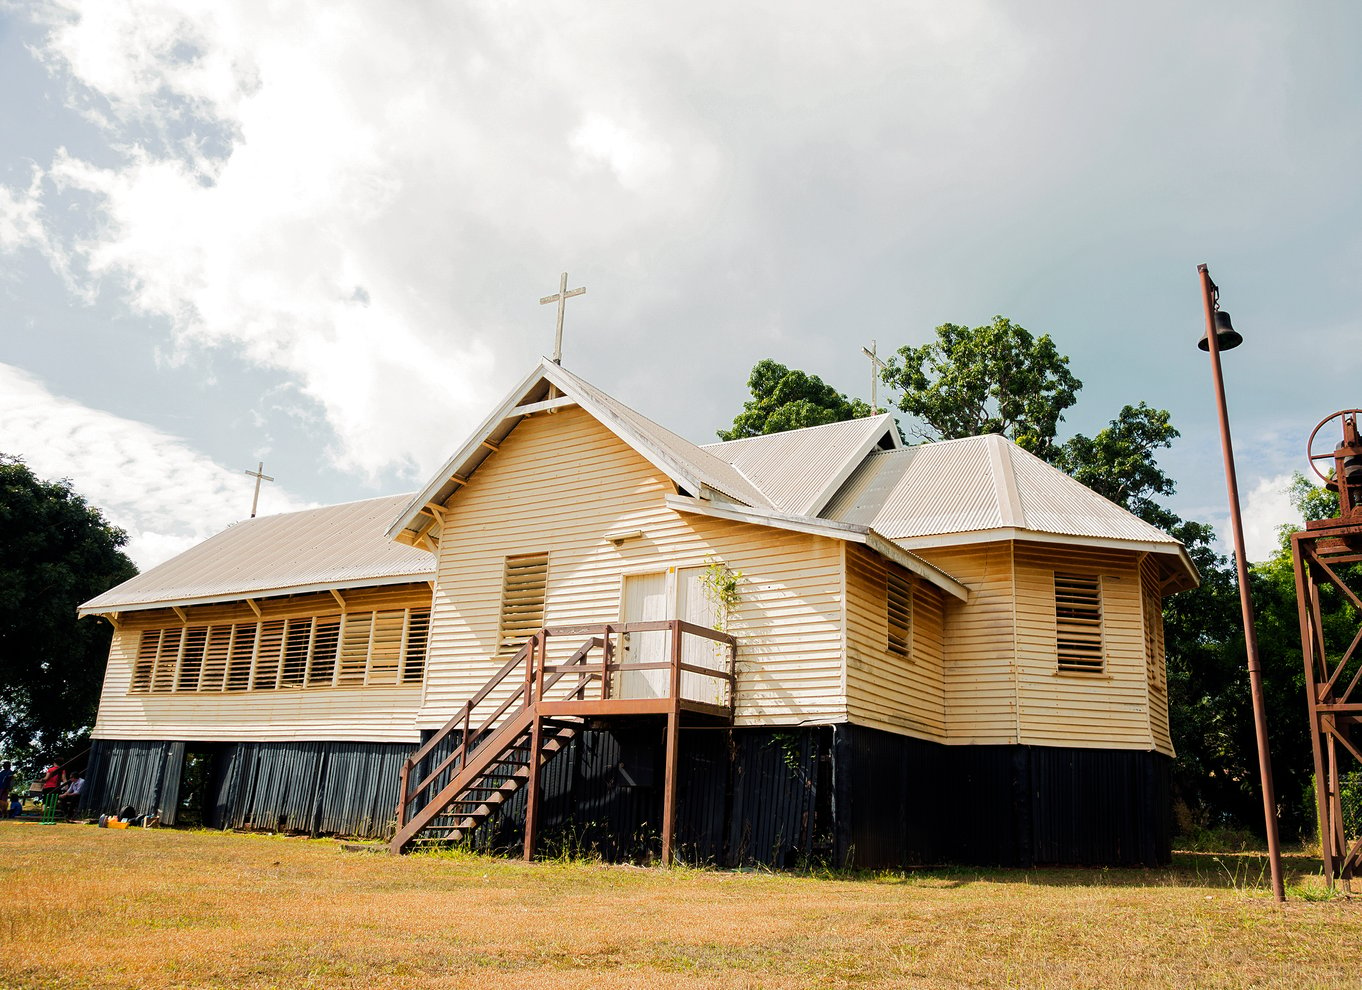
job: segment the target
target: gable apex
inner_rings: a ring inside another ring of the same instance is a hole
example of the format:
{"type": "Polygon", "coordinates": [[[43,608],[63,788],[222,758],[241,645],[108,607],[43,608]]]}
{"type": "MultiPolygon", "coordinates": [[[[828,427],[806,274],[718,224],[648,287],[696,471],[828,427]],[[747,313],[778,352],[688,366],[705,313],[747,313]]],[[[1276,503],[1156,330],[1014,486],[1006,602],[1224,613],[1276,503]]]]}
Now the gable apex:
{"type": "Polygon", "coordinates": [[[509,394],[404,509],[388,530],[388,538],[415,544],[437,519],[431,507],[443,505],[476,471],[525,417],[550,413],[566,405],[577,405],[685,491],[696,496],[715,495],[741,505],[770,508],[773,504],[738,468],[657,424],[545,357],[509,394]]]}

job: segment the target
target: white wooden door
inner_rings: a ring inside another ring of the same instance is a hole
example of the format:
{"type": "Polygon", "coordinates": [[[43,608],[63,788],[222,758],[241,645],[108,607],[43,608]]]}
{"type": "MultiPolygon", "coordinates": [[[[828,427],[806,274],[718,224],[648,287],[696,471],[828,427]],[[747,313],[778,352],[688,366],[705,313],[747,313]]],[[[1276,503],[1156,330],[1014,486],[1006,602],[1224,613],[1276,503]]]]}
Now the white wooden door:
{"type": "MultiPolygon", "coordinates": [[[[669,618],[668,574],[663,572],[624,576],[620,619],[624,622],[660,621],[669,618]]],[[[627,633],[621,636],[621,663],[666,663],[670,655],[670,636],[665,630],[645,632],[627,633]]],[[[617,685],[616,696],[631,699],[667,697],[669,687],[667,670],[623,671],[617,685]]]]}
{"type": "MultiPolygon", "coordinates": [[[[716,628],[717,609],[712,599],[706,592],[702,579],[705,567],[681,568],[676,572],[676,617],[706,628],[716,628]]],[[[727,703],[728,685],[717,678],[682,671],[681,678],[681,692],[684,699],[710,704],[722,705],[727,703]]],[[[724,669],[726,660],[726,648],[717,642],[692,635],[682,637],[682,661],[687,664],[718,670],[724,669]]]]}

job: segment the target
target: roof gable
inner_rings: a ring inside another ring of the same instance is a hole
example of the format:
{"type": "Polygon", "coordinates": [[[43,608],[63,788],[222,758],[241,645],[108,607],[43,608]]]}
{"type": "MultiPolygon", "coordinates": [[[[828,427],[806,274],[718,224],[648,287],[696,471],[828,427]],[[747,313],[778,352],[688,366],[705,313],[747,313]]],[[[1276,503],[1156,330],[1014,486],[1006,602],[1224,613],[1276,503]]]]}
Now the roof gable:
{"type": "Polygon", "coordinates": [[[779,511],[799,515],[816,516],[871,451],[881,448],[897,449],[902,446],[891,414],[875,416],[711,444],[703,448],[734,466],[759,487],[779,511]]]}
{"type": "Polygon", "coordinates": [[[409,543],[419,539],[436,519],[431,507],[443,505],[526,416],[546,414],[568,404],[577,404],[684,490],[696,496],[715,494],[742,505],[771,508],[772,501],[735,466],[651,421],[560,366],[544,359],[506,398],[409,503],[389,529],[388,536],[409,543]]]}

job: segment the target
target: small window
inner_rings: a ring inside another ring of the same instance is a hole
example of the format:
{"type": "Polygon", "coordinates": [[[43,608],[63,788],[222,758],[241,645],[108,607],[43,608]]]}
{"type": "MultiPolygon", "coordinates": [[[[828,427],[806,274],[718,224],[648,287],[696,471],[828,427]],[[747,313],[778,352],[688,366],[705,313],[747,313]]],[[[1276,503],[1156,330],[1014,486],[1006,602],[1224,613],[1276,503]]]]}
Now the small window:
{"type": "Polygon", "coordinates": [[[502,653],[514,652],[544,625],[548,553],[506,557],[500,622],[499,645],[502,653]]]}
{"type": "Polygon", "coordinates": [[[1101,620],[1100,578],[1096,576],[1062,574],[1057,571],[1054,575],[1058,668],[1063,671],[1100,673],[1104,668],[1101,620]]]}
{"type": "Polygon", "coordinates": [[[912,589],[909,577],[891,567],[887,575],[887,649],[890,654],[907,659],[911,657],[912,645],[912,589]]]}

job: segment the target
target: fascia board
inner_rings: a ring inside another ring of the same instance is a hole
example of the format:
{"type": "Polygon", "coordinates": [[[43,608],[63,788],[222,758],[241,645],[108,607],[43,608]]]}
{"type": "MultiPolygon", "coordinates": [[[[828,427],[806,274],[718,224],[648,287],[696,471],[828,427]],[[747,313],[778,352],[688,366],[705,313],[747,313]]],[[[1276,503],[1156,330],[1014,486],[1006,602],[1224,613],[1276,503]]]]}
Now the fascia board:
{"type": "Polygon", "coordinates": [[[121,613],[165,608],[225,603],[327,591],[386,586],[410,583],[428,583],[435,578],[434,567],[429,571],[380,577],[321,582],[292,586],[215,595],[185,597],[145,602],[97,606],[92,608],[82,605],[77,610],[78,617],[116,612],[121,613]]]}
{"type": "Polygon", "coordinates": [[[410,528],[412,523],[428,502],[444,500],[438,498],[443,488],[490,436],[493,430],[506,420],[511,411],[519,405],[525,396],[545,375],[546,359],[533,369],[506,397],[434,476],[427,486],[416,495],[386,532],[387,538],[392,539],[402,530],[410,528]]]}
{"type": "Polygon", "coordinates": [[[1003,527],[994,529],[893,539],[894,543],[910,550],[962,546],[1007,540],[1077,546],[1099,547],[1140,552],[1140,551],[1176,557],[1185,569],[1188,582],[1184,588],[1198,587],[1201,577],[1182,543],[1127,540],[1111,538],[1074,536],[1070,534],[1056,534],[1013,527],[1003,527]]]}

